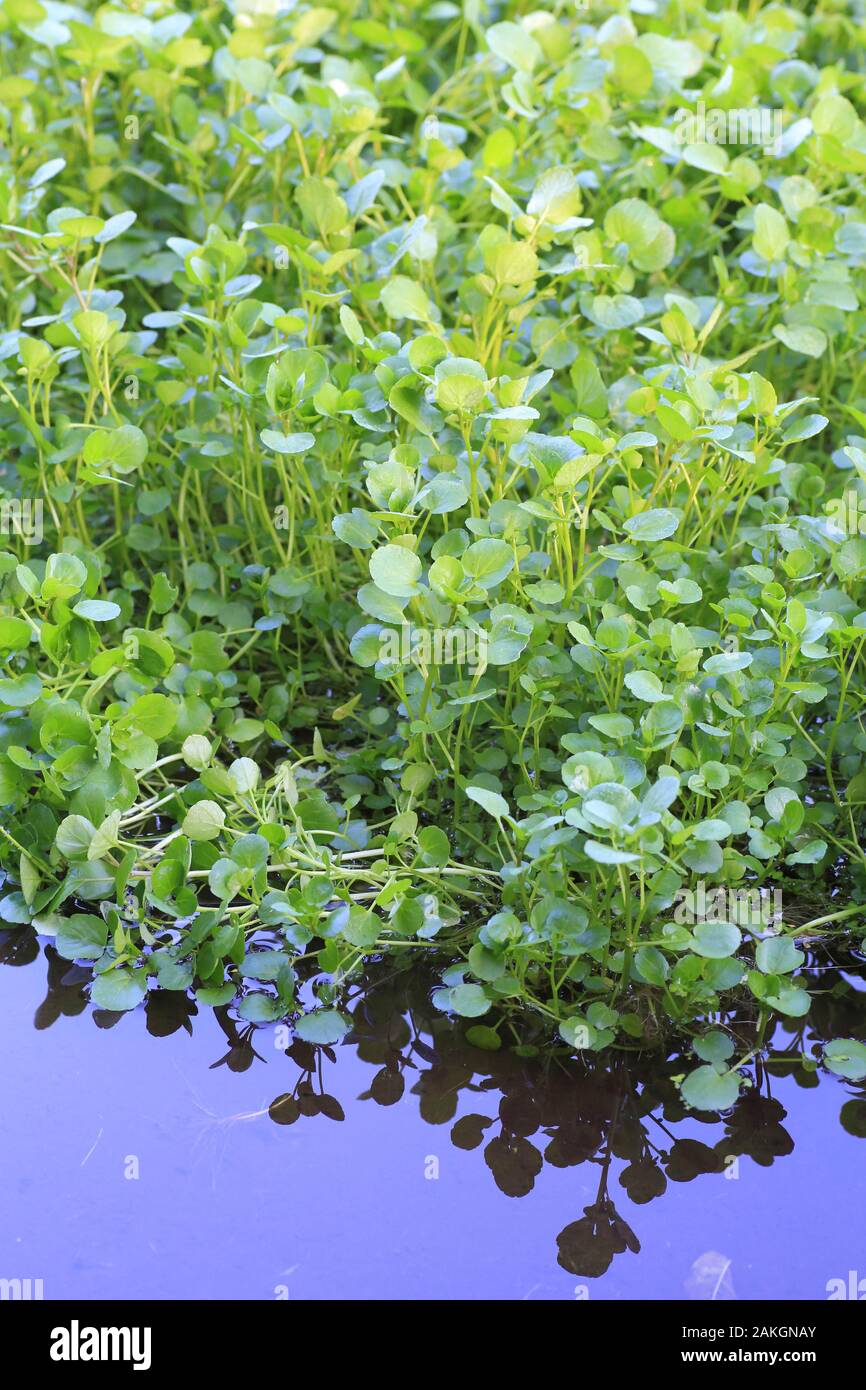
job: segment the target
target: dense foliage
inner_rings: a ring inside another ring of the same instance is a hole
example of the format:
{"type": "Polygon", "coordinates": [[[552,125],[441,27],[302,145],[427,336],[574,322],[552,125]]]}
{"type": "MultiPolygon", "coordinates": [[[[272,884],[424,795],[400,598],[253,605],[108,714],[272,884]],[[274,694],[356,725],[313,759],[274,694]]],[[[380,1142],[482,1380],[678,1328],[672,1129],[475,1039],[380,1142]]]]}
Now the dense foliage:
{"type": "MultiPolygon", "coordinates": [[[[730,1105],[741,1083],[726,1030],[703,1031],[724,997],[796,1017],[809,1007],[796,940],[826,926],[857,931],[864,883],[863,646],[866,635],[866,403],[862,399],[866,243],[863,13],[857,1],[721,8],[692,0],[551,6],[335,0],[329,8],[261,0],[177,10],[160,0],[89,9],[48,0],[5,0],[0,7],[4,336],[0,337],[0,426],[4,432],[0,777],[5,920],[54,934],[62,956],[94,963],[93,1002],[111,1011],[132,1008],[150,988],[183,990],[261,1023],[299,1012],[302,1038],[333,1043],[347,1028],[339,992],[370,955],[434,951],[444,970],[436,1006],[469,1019],[469,1041],[492,1049],[519,1036],[520,1013],[531,1008],[575,1048],[641,1047],[667,1018],[695,1036],[700,1065],[683,1089],[693,1105],[730,1105]],[[844,875],[846,899],[827,905],[830,876],[844,875]]],[[[835,1065],[866,1075],[862,1045],[836,1043],[835,1065]]]]}

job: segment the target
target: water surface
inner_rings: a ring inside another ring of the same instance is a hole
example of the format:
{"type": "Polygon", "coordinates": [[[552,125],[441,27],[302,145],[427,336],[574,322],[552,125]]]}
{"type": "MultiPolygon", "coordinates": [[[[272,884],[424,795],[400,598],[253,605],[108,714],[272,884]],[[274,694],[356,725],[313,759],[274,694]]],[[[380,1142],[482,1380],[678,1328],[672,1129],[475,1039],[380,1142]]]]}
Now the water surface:
{"type": "Polygon", "coordinates": [[[857,960],[822,961],[811,982],[822,990],[811,1018],[775,1026],[771,1050],[791,1060],[752,1070],[756,1085],[725,1118],[685,1113],[671,1077],[683,1069],[683,1057],[622,1056],[612,1065],[594,1067],[481,1052],[429,1004],[429,982],[414,972],[395,976],[384,966],[349,1006],[356,1027],[334,1051],[286,1041],[274,1027],[250,1028],[178,995],[162,995],[129,1016],[94,1013],[83,989],[90,975],[21,930],[0,934],[0,987],[5,1059],[0,1127],[0,1277],[42,1279],[46,1299],[533,1299],[826,1298],[829,1280],[866,1276],[866,1086],[803,1070],[796,1059],[833,1034],[866,1038],[866,1001],[857,960]]]}

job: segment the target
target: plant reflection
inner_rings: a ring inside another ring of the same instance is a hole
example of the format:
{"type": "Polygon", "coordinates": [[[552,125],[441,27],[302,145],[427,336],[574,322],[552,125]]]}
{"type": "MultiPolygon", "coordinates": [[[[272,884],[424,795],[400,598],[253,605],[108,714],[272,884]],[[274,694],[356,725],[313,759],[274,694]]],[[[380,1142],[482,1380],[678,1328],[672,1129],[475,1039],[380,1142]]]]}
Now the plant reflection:
{"type": "MultiPolygon", "coordinates": [[[[528,1196],[548,1165],[560,1169],[592,1165],[598,1169],[594,1200],[557,1237],[557,1262],[572,1275],[592,1278],[604,1274],[617,1254],[640,1252],[640,1239],[616,1207],[623,1191],[637,1208],[664,1196],[671,1184],[736,1175],[736,1165],[746,1157],[765,1169],[792,1152],[795,1143],[784,1125],[787,1111],[773,1093],[774,1078],[785,1075],[807,1090],[823,1082],[840,1087],[840,1122],[850,1135],[866,1138],[866,1083],[844,1082],[817,1069],[820,1041],[839,1036],[866,1037],[866,1005],[861,958],[851,951],[836,959],[812,958],[805,972],[816,1003],[807,1019],[775,1020],[761,1037],[756,1014],[726,1015],[712,1020],[731,1031],[744,1054],[754,1052],[749,1068],[753,1084],[725,1115],[686,1110],[673,1079],[688,1066],[685,1051],[621,1052],[611,1064],[526,1042],[514,1050],[483,1051],[465,1041],[465,1024],[437,1012],[430,1002],[431,981],[416,969],[398,973],[376,966],[341,1006],[352,1014],[353,1028],[346,1041],[373,1073],[359,1100],[390,1108],[411,1093],[425,1123],[450,1127],[451,1144],[464,1151],[479,1149],[498,1189],[512,1199],[528,1196]]],[[[344,1121],[344,1109],[326,1085],[339,1061],[339,1048],[312,1045],[295,1037],[284,1050],[292,1081],[260,1114],[282,1127],[317,1118],[344,1121]]],[[[89,971],[60,958],[50,945],[44,948],[48,990],[33,1019],[38,1030],[86,1011],[89,971]]],[[[243,1073],[260,1060],[273,1035],[221,1008],[214,1012],[227,1048],[211,1065],[243,1073]]],[[[157,1038],[192,1029],[199,1008],[186,993],[163,991],[150,996],[145,1006],[147,1030],[157,1038]]],[[[707,1268],[693,1271],[697,1297],[732,1296],[725,1258],[709,1251],[707,1268]]],[[[39,957],[39,944],[31,932],[0,933],[0,964],[28,965],[39,957]]],[[[123,1016],[92,1010],[94,1021],[100,1028],[113,1027],[123,1016]]]]}

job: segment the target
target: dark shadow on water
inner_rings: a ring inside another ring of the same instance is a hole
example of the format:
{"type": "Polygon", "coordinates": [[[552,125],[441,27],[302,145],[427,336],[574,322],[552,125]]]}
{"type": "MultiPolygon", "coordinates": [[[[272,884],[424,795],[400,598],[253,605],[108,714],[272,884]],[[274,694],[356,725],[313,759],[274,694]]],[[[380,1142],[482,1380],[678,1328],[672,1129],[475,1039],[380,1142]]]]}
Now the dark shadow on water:
{"type": "MultiPolygon", "coordinates": [[[[151,996],[144,1008],[147,1033],[158,1040],[207,1032],[209,1071],[259,1074],[268,1096],[262,1106],[238,1117],[299,1135],[302,1147],[307,1127],[356,1120],[360,1107],[390,1110],[411,1104],[418,1118],[462,1154],[461,1180],[473,1189],[490,1182],[509,1199],[531,1198],[552,1171],[575,1170],[575,1189],[591,1200],[575,1201],[567,1224],[546,1234],[550,1260],[576,1279],[599,1280],[618,1261],[641,1256],[645,1212],[652,1204],[667,1205],[671,1222],[678,1220],[678,1191],[688,1184],[737,1180],[747,1159],[760,1169],[783,1171],[795,1149],[795,1138],[811,1124],[811,1091],[832,1091],[834,1120],[822,1139],[831,1150],[838,1135],[866,1138],[866,1084],[843,1081],[817,1069],[821,1041],[840,1036],[866,1038],[866,999],[859,956],[837,949],[811,961],[805,973],[816,1003],[807,1019],[776,1021],[765,1036],[766,1047],[747,1064],[752,1084],[726,1114],[688,1112],[680,1098],[674,1079],[696,1064],[694,1057],[679,1049],[617,1054],[612,1061],[575,1058],[562,1049],[524,1056],[511,1050],[483,1051],[465,1041],[465,1023],[442,1015],[430,1003],[432,980],[417,968],[395,973],[389,962],[373,968],[347,1005],[354,1028],[340,1047],[313,1046],[296,1038],[275,1050],[276,1029],[243,1023],[227,1009],[201,1010],[187,994],[163,992],[151,996]],[[351,1057],[353,1095],[340,1099],[335,1092],[351,1057]]],[[[0,964],[36,971],[40,956],[47,971],[47,988],[32,1017],[40,1033],[88,1011],[97,1029],[126,1029],[132,1017],[91,1010],[86,995],[91,972],[62,958],[27,931],[0,933],[0,964]]],[[[713,1248],[699,1253],[690,1265],[684,1291],[693,1298],[736,1298],[728,1257],[713,1248]]],[[[725,1018],[747,1053],[755,1044],[755,1018],[725,1018]]],[[[144,1068],[155,1045],[140,1035],[135,1054],[144,1068]]],[[[310,1201],[322,1200],[313,1171],[303,1179],[310,1201]]],[[[502,1219],[507,1250],[507,1209],[502,1219]]],[[[9,972],[2,996],[10,997],[9,972]]]]}

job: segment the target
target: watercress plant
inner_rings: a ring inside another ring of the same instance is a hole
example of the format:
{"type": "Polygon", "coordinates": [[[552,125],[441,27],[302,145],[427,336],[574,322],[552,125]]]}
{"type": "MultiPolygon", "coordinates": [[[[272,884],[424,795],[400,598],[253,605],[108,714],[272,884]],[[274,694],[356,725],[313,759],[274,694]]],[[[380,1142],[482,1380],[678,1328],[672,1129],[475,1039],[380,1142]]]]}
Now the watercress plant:
{"type": "Polygon", "coordinates": [[[126,1011],[153,989],[187,990],[254,1023],[294,1017],[303,1039],[332,1044],[348,1029],[340,992],[371,956],[425,952],[443,964],[435,1005],[463,1017],[478,1048],[516,1041],[528,1009],[568,1048],[646,1047],[669,1026],[692,1038],[701,1065],[684,1080],[684,1099],[705,1109],[732,1104],[743,1079],[727,1033],[710,1025],[724,999],[753,1010],[759,1034],[772,1014],[805,1014],[801,944],[826,931],[862,934],[866,449],[862,346],[865,245],[862,22],[854,5],[586,4],[529,11],[513,3],[251,3],[180,10],[163,0],[114,7],[3,0],[0,10],[2,480],[0,778],[3,922],[54,935],[61,956],[93,964],[95,1005],[126,1011]]]}

